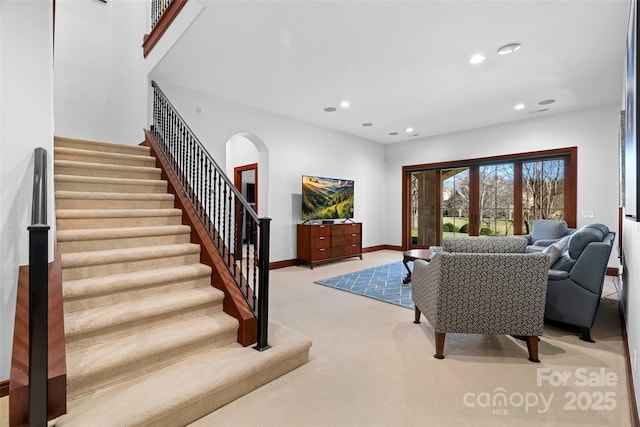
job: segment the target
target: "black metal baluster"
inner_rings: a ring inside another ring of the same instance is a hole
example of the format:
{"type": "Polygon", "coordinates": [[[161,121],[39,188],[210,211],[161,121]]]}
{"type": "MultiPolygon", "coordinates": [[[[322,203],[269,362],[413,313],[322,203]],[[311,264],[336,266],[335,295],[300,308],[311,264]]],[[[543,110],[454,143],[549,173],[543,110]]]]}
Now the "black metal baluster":
{"type": "MultiPolygon", "coordinates": [[[[258,292],[257,281],[257,275],[259,271],[258,259],[259,259],[257,252],[258,244],[259,240],[258,239],[258,223],[254,222],[252,226],[252,231],[253,239],[252,237],[253,245],[253,264],[252,285],[255,296],[258,292]]],[[[252,305],[252,309],[256,310],[255,298],[252,305]]]]}
{"type": "Polygon", "coordinates": [[[208,185],[207,190],[207,199],[209,203],[207,205],[207,219],[208,225],[207,225],[209,232],[209,236],[213,238],[213,231],[211,225],[211,220],[213,217],[213,196],[212,192],[214,187],[212,180],[213,178],[211,175],[211,162],[207,162],[207,168],[209,175],[207,181],[208,185]]]}
{"type": "MultiPolygon", "coordinates": [[[[203,192],[203,178],[204,174],[202,173],[203,171],[203,162],[204,158],[203,154],[200,149],[199,152],[199,169],[198,176],[199,180],[198,197],[199,200],[203,200],[204,195],[203,192]]],[[[202,204],[203,203],[199,203],[200,215],[201,219],[204,219],[205,215],[204,214],[204,208],[202,204]]]]}
{"type": "Polygon", "coordinates": [[[245,296],[258,321],[258,338],[256,348],[260,350],[267,350],[268,293],[270,218],[257,218],[254,211],[211,157],[156,84],[152,82],[154,89],[153,123],[152,130],[164,154],[181,184],[185,194],[190,200],[201,221],[205,226],[231,274],[245,296]]]}
{"type": "MultiPolygon", "coordinates": [[[[243,232],[245,235],[245,240],[243,241],[243,245],[246,244],[246,249],[242,258],[245,260],[245,279],[247,286],[247,291],[248,291],[250,279],[250,269],[251,263],[250,252],[250,248],[252,240],[252,217],[249,212],[246,212],[245,219],[246,223],[243,227],[243,232]]],[[[243,210],[244,213],[244,207],[243,210]]]]}
{"type": "Polygon", "coordinates": [[[218,236],[217,241],[217,246],[220,252],[221,244],[221,236],[222,238],[221,231],[222,227],[221,208],[221,200],[222,196],[220,172],[216,170],[216,176],[218,188],[217,189],[217,199],[216,203],[217,207],[217,214],[216,227],[218,236]]]}

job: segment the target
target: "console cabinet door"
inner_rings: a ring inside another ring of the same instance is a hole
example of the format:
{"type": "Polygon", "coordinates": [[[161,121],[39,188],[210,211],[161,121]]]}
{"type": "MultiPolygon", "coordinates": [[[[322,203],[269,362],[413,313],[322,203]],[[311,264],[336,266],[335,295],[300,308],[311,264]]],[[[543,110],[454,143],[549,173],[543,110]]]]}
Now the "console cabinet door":
{"type": "Polygon", "coordinates": [[[346,256],[346,232],[344,224],[335,224],[331,226],[331,252],[332,258],[340,258],[346,256]]]}

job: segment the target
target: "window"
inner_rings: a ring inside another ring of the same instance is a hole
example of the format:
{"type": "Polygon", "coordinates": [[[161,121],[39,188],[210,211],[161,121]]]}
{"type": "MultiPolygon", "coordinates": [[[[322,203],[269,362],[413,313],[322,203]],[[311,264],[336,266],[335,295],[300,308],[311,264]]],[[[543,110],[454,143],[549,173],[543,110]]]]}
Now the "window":
{"type": "Polygon", "coordinates": [[[480,230],[480,235],[514,235],[514,229],[513,223],[514,217],[514,163],[506,163],[504,164],[488,165],[479,167],[479,175],[480,179],[479,192],[480,207],[479,218],[481,219],[480,230]]]}
{"type": "Polygon", "coordinates": [[[529,230],[532,219],[564,219],[564,161],[559,159],[528,162],[522,164],[522,182],[523,186],[522,199],[523,230],[529,230]]]}
{"type": "Polygon", "coordinates": [[[445,163],[405,166],[403,172],[403,247],[424,247],[440,243],[443,236],[476,235],[497,236],[527,234],[530,230],[531,221],[536,218],[551,219],[564,219],[571,228],[576,226],[576,164],[577,148],[562,149],[445,163]]]}

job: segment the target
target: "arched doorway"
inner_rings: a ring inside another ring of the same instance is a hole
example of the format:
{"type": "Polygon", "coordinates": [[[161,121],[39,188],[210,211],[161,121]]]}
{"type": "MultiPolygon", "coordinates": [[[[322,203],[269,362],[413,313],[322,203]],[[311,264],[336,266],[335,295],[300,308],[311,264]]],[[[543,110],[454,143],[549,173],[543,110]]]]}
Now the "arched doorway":
{"type": "MultiPolygon", "coordinates": [[[[263,141],[253,135],[247,134],[236,134],[229,139],[226,144],[226,168],[227,174],[233,181],[235,187],[241,193],[259,217],[267,216],[268,208],[268,182],[267,178],[268,164],[268,157],[266,147],[263,141]]],[[[236,235],[240,237],[241,244],[236,247],[235,255],[236,259],[244,258],[243,254],[251,254],[255,244],[255,233],[252,232],[254,225],[250,216],[243,216],[242,221],[238,221],[235,225],[236,229],[236,235]]]]}
{"type": "Polygon", "coordinates": [[[250,194],[255,195],[253,203],[256,205],[256,212],[260,217],[268,216],[268,151],[265,143],[259,138],[254,135],[246,133],[239,133],[229,138],[226,144],[226,167],[227,175],[233,179],[235,185],[238,181],[241,186],[236,186],[251,204],[250,194]]]}

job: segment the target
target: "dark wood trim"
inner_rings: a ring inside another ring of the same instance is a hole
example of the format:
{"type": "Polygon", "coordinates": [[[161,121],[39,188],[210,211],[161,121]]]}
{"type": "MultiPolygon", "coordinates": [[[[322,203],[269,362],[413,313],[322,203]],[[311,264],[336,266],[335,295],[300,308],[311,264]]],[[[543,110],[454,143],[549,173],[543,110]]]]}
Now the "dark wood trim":
{"type": "Polygon", "coordinates": [[[618,218],[618,247],[619,251],[617,252],[620,254],[622,248],[623,227],[623,221],[624,217],[623,213],[624,209],[623,207],[619,207],[618,218]]]}
{"type": "Polygon", "coordinates": [[[181,185],[162,154],[159,146],[152,133],[145,129],[145,141],[141,144],[151,148],[151,153],[156,159],[156,166],[162,169],[162,179],[167,180],[169,192],[175,196],[175,207],[182,210],[182,223],[191,227],[191,241],[201,246],[200,262],[212,267],[212,285],[225,293],[223,308],[224,312],[239,320],[238,342],[244,346],[248,346],[257,342],[257,320],[244,298],[242,294],[215,247],[204,226],[197,215],[191,203],[184,195],[181,185]]]}
{"type": "MultiPolygon", "coordinates": [[[[633,370],[631,364],[631,360],[626,323],[626,318],[623,299],[622,301],[622,295],[618,294],[620,298],[618,302],[619,313],[622,332],[623,344],[625,355],[625,359],[627,383],[629,403],[630,409],[631,425],[635,427],[640,427],[640,418],[638,412],[638,408],[635,391],[635,387],[633,378],[633,370]]],[[[622,289],[623,285],[619,288],[622,289]]]]}
{"type": "Polygon", "coordinates": [[[187,2],[187,0],[173,0],[168,6],[153,29],[150,34],[145,34],[143,38],[143,56],[146,58],[165,32],[187,2]]]}
{"type": "Polygon", "coordinates": [[[402,226],[401,234],[402,238],[401,243],[402,248],[408,249],[408,246],[411,241],[411,225],[409,221],[409,216],[411,200],[410,194],[411,188],[411,175],[406,166],[403,166],[402,171],[402,207],[401,228],[402,226]]]}
{"type": "Polygon", "coordinates": [[[10,380],[5,380],[4,381],[0,381],[0,398],[10,395],[9,394],[10,380]]]}
{"type": "Polygon", "coordinates": [[[258,179],[258,163],[246,164],[248,165],[239,166],[234,168],[234,185],[239,192],[242,193],[242,172],[249,171],[254,171],[255,178],[254,195],[254,212],[258,213],[258,190],[259,186],[258,179]]]}
{"type": "MultiPolygon", "coordinates": [[[[437,170],[435,175],[436,183],[436,189],[437,195],[436,193],[437,200],[440,200],[443,192],[442,188],[443,186],[442,178],[442,174],[441,170],[437,170]]],[[[441,203],[436,203],[435,209],[436,221],[436,229],[441,230],[443,226],[442,213],[442,207],[441,203]]],[[[440,245],[442,237],[441,233],[437,233],[436,236],[436,242],[435,240],[436,245],[440,245]]]]}
{"type": "MultiPolygon", "coordinates": [[[[577,220],[577,147],[567,147],[555,149],[527,152],[479,158],[447,161],[424,164],[402,166],[402,214],[401,223],[402,247],[408,249],[410,240],[410,229],[409,216],[411,199],[410,194],[410,174],[413,172],[429,170],[437,170],[449,168],[468,167],[472,170],[477,168],[472,167],[488,164],[540,160],[556,158],[565,158],[565,164],[565,215],[565,220],[569,227],[576,228],[577,220]]],[[[520,209],[519,216],[514,212],[514,222],[520,218],[516,225],[522,223],[521,211],[522,201],[516,194],[522,194],[522,180],[514,180],[514,210],[519,203],[520,209]]],[[[472,234],[472,226],[476,223],[471,224],[474,213],[470,205],[470,234],[472,234]]],[[[521,167],[514,169],[514,174],[519,170],[521,176],[521,167]]],[[[522,234],[525,231],[520,228],[522,234]]],[[[470,180],[474,179],[470,175],[470,180]]]]}
{"type": "Polygon", "coordinates": [[[289,267],[297,265],[296,259],[292,259],[288,260],[283,260],[269,263],[269,269],[272,270],[289,267]]]}
{"type": "MultiPolygon", "coordinates": [[[[253,193],[254,203],[253,210],[257,215],[258,209],[258,164],[256,163],[246,165],[235,167],[233,176],[234,186],[238,191],[239,193],[244,195],[242,187],[243,186],[242,173],[246,171],[254,171],[254,189],[253,193]]],[[[243,236],[243,221],[236,221],[236,236],[243,236]]],[[[236,218],[242,218],[242,204],[238,199],[236,202],[236,218]]],[[[238,245],[234,254],[236,259],[242,259],[242,245],[238,245]]],[[[248,213],[246,219],[249,219],[248,213]]]]}
{"type": "Polygon", "coordinates": [[[404,166],[402,171],[412,172],[417,171],[459,167],[497,163],[504,163],[524,159],[538,160],[562,157],[566,157],[577,153],[577,147],[568,147],[564,148],[517,153],[469,159],[455,160],[440,162],[404,166]]]}
{"type": "MultiPolygon", "coordinates": [[[[362,248],[362,253],[367,253],[374,252],[382,250],[390,250],[401,251],[405,250],[400,246],[394,245],[378,245],[373,247],[362,248]]],[[[272,270],[294,266],[298,265],[296,259],[291,259],[287,260],[283,260],[270,263],[269,269],[272,270]]]]}
{"type": "MultiPolygon", "coordinates": [[[[66,363],[62,285],[61,256],[56,246],[54,260],[49,265],[49,299],[48,308],[49,312],[48,323],[49,330],[48,337],[48,420],[64,415],[67,411],[66,392],[66,363]]],[[[12,355],[11,376],[9,386],[10,426],[28,426],[29,393],[29,270],[28,266],[19,266],[17,298],[12,355]]]]}
{"type": "MultiPolygon", "coordinates": [[[[469,213],[469,221],[468,234],[471,236],[478,236],[480,233],[481,224],[480,211],[480,202],[479,191],[480,181],[479,166],[469,167],[469,189],[470,187],[468,205],[469,213]]],[[[441,201],[441,197],[439,197],[437,201],[441,201]]],[[[442,228],[438,229],[442,231],[442,228]]],[[[441,203],[438,203],[439,206],[441,203]]]]}
{"type": "Polygon", "coordinates": [[[514,230],[514,234],[518,235],[527,234],[522,229],[523,220],[522,215],[522,197],[517,197],[523,193],[522,172],[522,163],[514,163],[514,187],[513,189],[515,197],[514,198],[514,214],[513,218],[514,230]],[[519,179],[515,179],[515,177],[519,177],[519,179]]]}
{"type": "MultiPolygon", "coordinates": [[[[405,250],[402,246],[384,244],[386,245],[380,245],[364,248],[362,250],[362,254],[367,253],[376,252],[382,250],[390,250],[397,251],[401,252],[405,250]]],[[[272,270],[289,267],[297,265],[296,259],[291,259],[287,260],[283,260],[269,263],[269,269],[272,270]]],[[[612,276],[617,277],[619,274],[619,270],[614,267],[608,267],[606,274],[608,276],[612,276]]]]}
{"type": "Polygon", "coordinates": [[[569,157],[565,158],[565,169],[564,192],[565,199],[564,210],[565,208],[564,218],[570,228],[577,228],[577,166],[578,162],[577,155],[577,147],[571,147],[566,149],[569,153],[569,157]]]}

